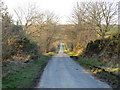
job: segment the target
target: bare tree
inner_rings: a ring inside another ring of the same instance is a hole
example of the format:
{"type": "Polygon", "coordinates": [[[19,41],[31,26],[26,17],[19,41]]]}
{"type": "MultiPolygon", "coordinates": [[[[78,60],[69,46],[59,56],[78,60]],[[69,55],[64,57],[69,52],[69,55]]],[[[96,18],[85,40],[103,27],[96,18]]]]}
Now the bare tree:
{"type": "Polygon", "coordinates": [[[97,33],[103,40],[105,37],[107,32],[111,30],[112,28],[116,23],[117,16],[116,18],[117,10],[117,5],[115,3],[101,2],[84,2],[78,3],[77,1],[77,3],[73,10],[72,17],[70,19],[75,28],[73,30],[69,30],[69,35],[67,35],[72,40],[74,48],[78,45],[79,47],[78,43],[79,41],[79,44],[84,44],[81,46],[86,46],[89,41],[94,40],[95,40],[97,33]]]}
{"type": "Polygon", "coordinates": [[[68,37],[70,38],[72,42],[70,42],[74,44],[71,44],[73,48],[75,51],[79,48],[79,50],[82,46],[82,48],[84,47],[85,49],[85,47],[90,40],[93,40],[93,36],[94,37],[96,36],[94,32],[90,30],[94,29],[93,28],[93,25],[90,23],[88,19],[89,19],[88,17],[87,4],[83,2],[82,3],[78,3],[77,1],[77,3],[73,10],[72,17],[70,19],[74,26],[74,28],[75,29],[69,30],[69,34],[66,36],[70,36],[68,37]]]}
{"type": "Polygon", "coordinates": [[[117,7],[114,3],[102,2],[97,2],[93,3],[93,1],[91,4],[91,2],[87,4],[88,17],[90,17],[88,21],[92,21],[90,23],[94,26],[96,31],[102,38],[103,40],[105,38],[106,32],[110,31],[110,30],[116,23],[116,19],[117,21],[116,17],[117,11],[117,7]]]}
{"type": "Polygon", "coordinates": [[[27,31],[30,37],[34,39],[32,40],[36,40],[39,44],[41,48],[42,46],[41,51],[45,52],[49,52],[52,45],[57,39],[56,37],[55,39],[58,28],[57,26],[58,22],[58,18],[53,12],[47,11],[45,13],[41,14],[39,14],[39,17],[35,19],[36,22],[30,26],[29,27],[27,31]]]}
{"type": "Polygon", "coordinates": [[[34,3],[29,3],[28,6],[22,7],[24,8],[18,7],[18,9],[14,10],[16,14],[17,17],[17,21],[20,25],[24,25],[24,29],[26,29],[37,21],[35,20],[38,19],[40,15],[40,13],[38,13],[36,4],[34,3]]]}
{"type": "Polygon", "coordinates": [[[55,37],[56,37],[57,30],[58,18],[53,12],[47,11],[45,15],[46,15],[45,18],[46,22],[45,20],[45,25],[46,25],[44,29],[44,31],[46,35],[44,36],[46,36],[45,39],[46,43],[45,41],[46,44],[45,47],[46,45],[46,51],[44,52],[48,52],[50,49],[51,44],[57,40],[55,37]]]}

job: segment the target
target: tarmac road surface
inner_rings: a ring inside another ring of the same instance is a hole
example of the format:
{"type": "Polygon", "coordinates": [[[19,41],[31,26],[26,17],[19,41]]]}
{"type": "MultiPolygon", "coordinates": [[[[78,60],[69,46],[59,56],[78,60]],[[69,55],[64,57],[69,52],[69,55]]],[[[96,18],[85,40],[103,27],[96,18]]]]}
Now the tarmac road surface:
{"type": "Polygon", "coordinates": [[[62,43],[60,46],[60,50],[58,54],[52,57],[50,61],[48,63],[44,70],[43,74],[40,81],[37,86],[37,88],[112,88],[107,84],[105,83],[100,81],[95,78],[88,72],[78,64],[70,58],[67,54],[63,53],[62,48],[62,43]]]}

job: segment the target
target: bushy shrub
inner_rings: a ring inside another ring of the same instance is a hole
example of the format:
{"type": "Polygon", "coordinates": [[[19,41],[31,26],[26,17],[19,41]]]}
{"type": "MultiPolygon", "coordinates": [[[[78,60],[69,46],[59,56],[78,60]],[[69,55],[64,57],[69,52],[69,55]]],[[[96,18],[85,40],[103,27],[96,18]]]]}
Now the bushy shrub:
{"type": "Polygon", "coordinates": [[[9,37],[6,42],[2,44],[3,48],[2,46],[3,50],[2,51],[3,61],[7,61],[5,60],[13,58],[11,57],[17,55],[18,55],[18,54],[22,56],[23,54],[24,57],[30,55],[30,57],[33,57],[29,59],[35,59],[37,56],[38,58],[39,52],[40,54],[39,50],[40,50],[36,43],[32,42],[27,38],[25,36],[21,36],[20,34],[20,36],[16,35],[12,37],[9,37]]]}
{"type": "Polygon", "coordinates": [[[111,64],[111,63],[117,65],[119,62],[120,64],[120,56],[119,58],[120,54],[119,56],[120,50],[119,46],[120,48],[120,43],[119,36],[115,35],[117,36],[113,36],[109,38],[97,40],[93,42],[92,40],[89,44],[88,42],[88,44],[84,54],[89,57],[96,58],[97,57],[100,61],[107,62],[111,64]]]}
{"type": "Polygon", "coordinates": [[[108,39],[103,39],[105,40],[102,39],[100,40],[95,40],[94,42],[92,41],[89,43],[88,44],[86,50],[85,54],[86,53],[87,54],[94,53],[99,54],[100,51],[103,50],[103,49],[108,41],[108,39]]]}

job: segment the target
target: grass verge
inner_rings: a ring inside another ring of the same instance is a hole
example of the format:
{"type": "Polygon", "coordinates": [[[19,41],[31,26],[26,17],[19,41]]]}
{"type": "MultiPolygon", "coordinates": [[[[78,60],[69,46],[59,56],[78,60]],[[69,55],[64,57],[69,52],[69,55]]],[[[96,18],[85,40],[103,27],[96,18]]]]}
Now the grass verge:
{"type": "Polygon", "coordinates": [[[26,67],[22,68],[18,71],[13,73],[11,73],[7,76],[2,78],[3,83],[2,81],[2,86],[3,90],[5,88],[27,88],[31,87],[32,84],[34,80],[38,74],[40,70],[41,68],[42,70],[42,65],[46,63],[48,61],[49,57],[47,56],[43,56],[38,60],[34,60],[29,63],[28,64],[26,67]]]}
{"type": "Polygon", "coordinates": [[[49,57],[53,56],[57,54],[57,52],[51,52],[44,54],[49,57]]]}
{"type": "Polygon", "coordinates": [[[70,56],[78,56],[76,53],[68,51],[64,51],[64,53],[68,54],[70,56]]]}
{"type": "MultiPolygon", "coordinates": [[[[95,77],[99,78],[100,80],[108,83],[111,87],[115,88],[119,88],[120,86],[120,81],[119,77],[111,73],[110,70],[108,73],[108,70],[105,70],[107,69],[102,67],[108,67],[107,63],[105,63],[95,60],[82,58],[80,59],[76,59],[76,63],[77,62],[82,66],[88,71],[92,73],[95,77]],[[98,67],[100,68],[97,68],[98,67]]],[[[113,71],[112,69],[111,71],[113,71]]]]}

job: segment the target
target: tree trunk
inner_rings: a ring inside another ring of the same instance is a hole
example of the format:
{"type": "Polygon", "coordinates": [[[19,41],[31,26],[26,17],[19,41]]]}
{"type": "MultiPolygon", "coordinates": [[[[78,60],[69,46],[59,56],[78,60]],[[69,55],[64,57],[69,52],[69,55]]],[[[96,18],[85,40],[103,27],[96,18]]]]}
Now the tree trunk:
{"type": "Polygon", "coordinates": [[[104,34],[103,32],[101,36],[104,41],[105,38],[105,32],[104,34]]]}

